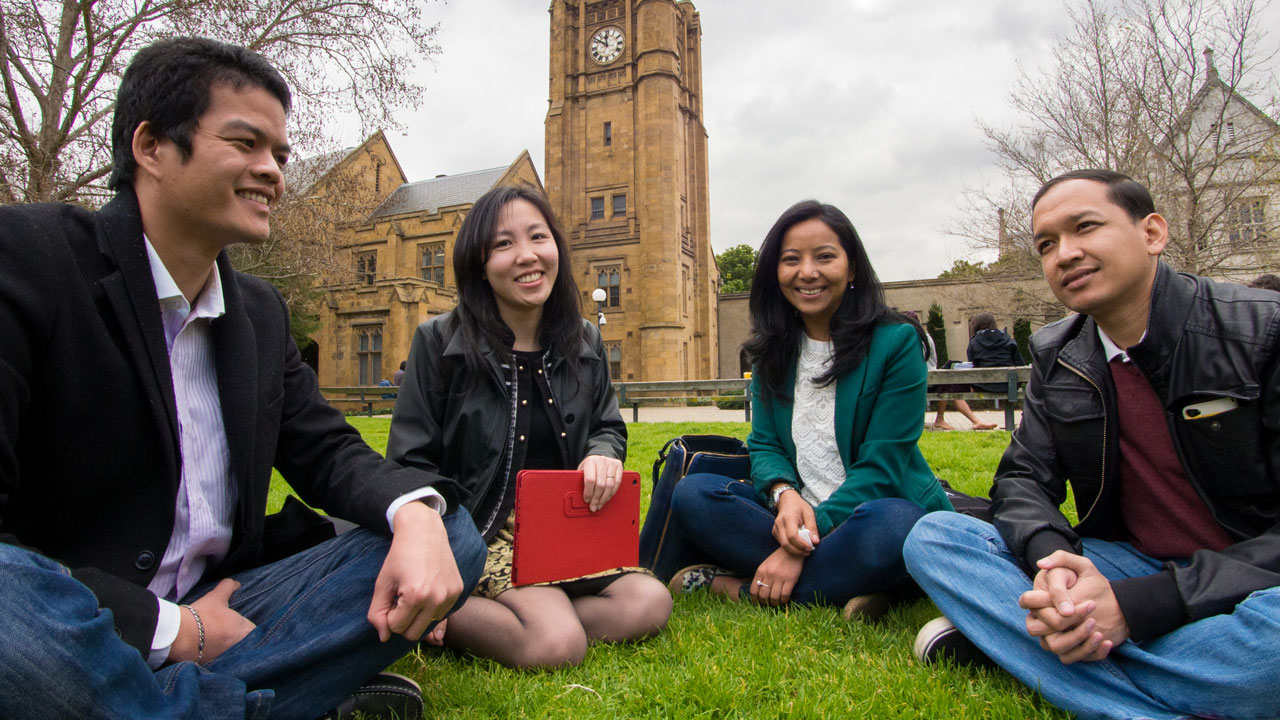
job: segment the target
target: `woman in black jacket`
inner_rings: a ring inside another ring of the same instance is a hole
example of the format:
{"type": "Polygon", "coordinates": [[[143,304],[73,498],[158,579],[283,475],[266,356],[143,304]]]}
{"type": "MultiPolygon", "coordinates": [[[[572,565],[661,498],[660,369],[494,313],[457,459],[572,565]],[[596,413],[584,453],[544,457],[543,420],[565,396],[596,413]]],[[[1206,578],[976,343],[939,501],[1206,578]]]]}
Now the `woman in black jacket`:
{"type": "Polygon", "coordinates": [[[615,571],[555,584],[511,586],[513,512],[516,474],[522,469],[578,468],[584,475],[583,497],[593,512],[609,501],[621,482],[627,435],[611,387],[599,330],[582,318],[564,237],[544,196],[527,186],[494,188],[477,201],[460,227],[452,258],[458,293],[457,309],[421,324],[415,335],[391,427],[387,456],[401,463],[455,479],[467,495],[463,502],[489,545],[489,559],[474,595],[428,638],[516,667],[549,667],[580,663],[591,640],[625,641],[654,634],[665,625],[672,601],[661,581],[640,572],[615,571]]]}
{"type": "Polygon", "coordinates": [[[967,348],[967,357],[975,368],[1020,366],[1026,364],[1019,351],[1015,342],[1008,334],[997,328],[995,316],[989,312],[983,312],[974,316],[970,322],[970,331],[971,339],[967,348]]]}

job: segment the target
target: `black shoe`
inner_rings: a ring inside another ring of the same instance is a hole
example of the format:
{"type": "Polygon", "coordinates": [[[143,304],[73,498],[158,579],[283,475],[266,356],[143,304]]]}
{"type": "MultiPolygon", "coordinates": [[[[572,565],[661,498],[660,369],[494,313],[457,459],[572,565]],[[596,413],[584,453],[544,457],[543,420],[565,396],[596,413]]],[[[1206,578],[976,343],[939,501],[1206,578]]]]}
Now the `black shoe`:
{"type": "Polygon", "coordinates": [[[916,658],[926,665],[936,664],[942,660],[946,660],[958,666],[973,666],[995,668],[996,664],[965,636],[945,617],[938,617],[924,625],[918,633],[913,646],[913,652],[916,658]]]}
{"type": "Polygon", "coordinates": [[[346,720],[354,717],[357,712],[368,720],[419,720],[423,717],[424,709],[421,687],[412,679],[396,673],[382,672],[372,678],[325,716],[321,720],[346,720]]]}

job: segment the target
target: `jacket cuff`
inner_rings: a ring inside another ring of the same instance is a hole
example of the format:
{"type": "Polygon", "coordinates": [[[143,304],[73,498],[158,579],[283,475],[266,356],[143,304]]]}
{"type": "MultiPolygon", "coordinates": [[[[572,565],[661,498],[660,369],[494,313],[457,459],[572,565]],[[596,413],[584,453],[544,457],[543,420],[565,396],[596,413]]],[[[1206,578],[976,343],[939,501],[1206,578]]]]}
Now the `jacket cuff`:
{"type": "Polygon", "coordinates": [[[1061,534],[1051,529],[1046,528],[1039,531],[1031,536],[1025,546],[1024,559],[1024,572],[1033,579],[1039,569],[1036,564],[1040,560],[1059,550],[1079,554],[1071,542],[1061,534]]]}
{"type": "Polygon", "coordinates": [[[1152,575],[1120,579],[1111,583],[1112,590],[1129,627],[1131,640],[1142,641],[1163,635],[1187,623],[1187,617],[1176,582],[1172,573],[1166,570],[1152,575]]]}

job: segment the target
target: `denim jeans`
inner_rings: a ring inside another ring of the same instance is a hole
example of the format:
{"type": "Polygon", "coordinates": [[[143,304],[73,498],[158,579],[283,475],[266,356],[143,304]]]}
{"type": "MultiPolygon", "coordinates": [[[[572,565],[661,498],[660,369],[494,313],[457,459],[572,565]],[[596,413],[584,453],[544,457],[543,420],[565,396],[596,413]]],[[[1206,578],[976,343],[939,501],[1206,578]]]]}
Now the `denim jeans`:
{"type": "MultiPolygon", "coordinates": [[[[1032,586],[993,525],[962,515],[934,512],[920,521],[908,537],[905,553],[908,570],[952,623],[999,665],[1054,704],[1083,718],[1275,718],[1280,716],[1280,693],[1276,692],[1274,675],[1280,652],[1280,587],[1254,592],[1236,606],[1234,613],[1207,617],[1145,642],[1127,641],[1113,649],[1106,660],[1065,665],[1025,632],[1026,611],[1017,605],[1019,595],[1032,586]]],[[[1158,573],[1163,564],[1124,543],[1085,538],[1084,553],[1109,580],[1158,573]]]]}
{"type": "MultiPolygon", "coordinates": [[[[842,605],[853,597],[885,590],[907,578],[902,559],[902,544],[910,529],[926,511],[908,500],[894,498],[871,501],[858,506],[850,517],[820,541],[805,563],[790,597],[793,603],[842,605]]],[[[686,536],[710,555],[714,562],[740,576],[750,578],[762,562],[780,546],[771,534],[775,515],[757,502],[752,485],[714,474],[692,474],[680,481],[673,494],[673,513],[686,536]]]]}
{"type": "MultiPolygon", "coordinates": [[[[257,625],[247,637],[204,666],[182,661],[152,672],[138,651],[117,638],[110,610],[100,609],[93,593],[57,562],[15,546],[0,543],[0,617],[5,618],[0,649],[0,717],[167,718],[316,718],[335,706],[367,680],[413,648],[415,644],[397,635],[383,644],[366,618],[374,582],[390,544],[386,537],[358,528],[288,558],[233,576],[242,584],[232,597],[231,607],[257,625]]],[[[466,587],[457,604],[465,600],[479,576],[485,557],[484,544],[467,513],[455,511],[444,519],[452,550],[466,587]]],[[[214,586],[209,583],[193,590],[183,602],[192,602],[214,586]]]]}

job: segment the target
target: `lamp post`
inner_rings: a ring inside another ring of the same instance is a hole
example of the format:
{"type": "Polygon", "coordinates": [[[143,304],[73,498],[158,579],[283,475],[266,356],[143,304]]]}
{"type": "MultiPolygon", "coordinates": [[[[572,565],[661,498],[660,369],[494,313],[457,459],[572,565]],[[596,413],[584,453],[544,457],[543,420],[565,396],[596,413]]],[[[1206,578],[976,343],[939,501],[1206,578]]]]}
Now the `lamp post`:
{"type": "Polygon", "coordinates": [[[602,288],[598,287],[592,291],[592,299],[597,302],[597,314],[598,326],[602,328],[607,322],[603,309],[605,300],[607,299],[607,292],[602,288]]]}

